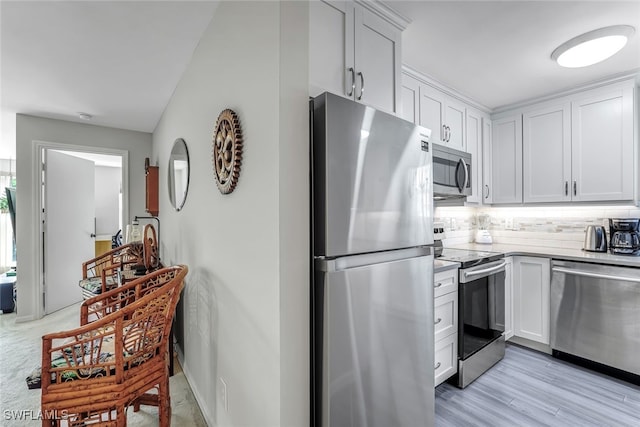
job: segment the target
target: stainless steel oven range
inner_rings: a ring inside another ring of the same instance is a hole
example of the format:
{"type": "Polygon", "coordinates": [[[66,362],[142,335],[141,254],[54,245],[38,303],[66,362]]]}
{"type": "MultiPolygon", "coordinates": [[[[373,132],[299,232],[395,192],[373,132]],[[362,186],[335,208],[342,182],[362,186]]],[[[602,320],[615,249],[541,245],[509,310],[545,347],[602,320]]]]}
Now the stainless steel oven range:
{"type": "Polygon", "coordinates": [[[503,358],[505,349],[504,330],[505,298],[504,290],[505,282],[505,262],[501,253],[473,251],[454,249],[444,249],[440,259],[458,262],[462,265],[459,270],[458,335],[458,374],[450,380],[460,388],[464,388],[503,358]]]}

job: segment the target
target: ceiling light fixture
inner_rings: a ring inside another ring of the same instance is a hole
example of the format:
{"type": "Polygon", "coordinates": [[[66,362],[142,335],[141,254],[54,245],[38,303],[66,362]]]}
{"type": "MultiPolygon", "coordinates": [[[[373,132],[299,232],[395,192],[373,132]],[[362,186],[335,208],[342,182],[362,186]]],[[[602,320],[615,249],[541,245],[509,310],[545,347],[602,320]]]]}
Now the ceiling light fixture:
{"type": "Polygon", "coordinates": [[[627,42],[628,38],[632,36],[635,32],[634,27],[626,25],[616,25],[591,31],[578,36],[564,43],[554,50],[550,57],[561,66],[569,68],[576,68],[588,66],[602,61],[612,56],[623,48],[627,42]]]}
{"type": "Polygon", "coordinates": [[[78,112],[79,119],[80,118],[84,120],[91,120],[93,116],[87,113],[82,112],[78,112]]]}

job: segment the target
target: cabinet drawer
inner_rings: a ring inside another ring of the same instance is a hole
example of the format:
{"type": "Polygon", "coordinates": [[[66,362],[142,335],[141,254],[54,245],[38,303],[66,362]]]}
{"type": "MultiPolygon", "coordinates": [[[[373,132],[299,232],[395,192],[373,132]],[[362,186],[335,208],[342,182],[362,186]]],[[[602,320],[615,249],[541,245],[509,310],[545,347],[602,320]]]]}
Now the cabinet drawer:
{"type": "Polygon", "coordinates": [[[448,336],[441,340],[435,342],[434,372],[435,378],[434,384],[437,386],[452,376],[457,373],[457,345],[458,333],[448,336]]]}
{"type": "Polygon", "coordinates": [[[438,297],[457,290],[458,288],[458,269],[452,269],[450,270],[443,271],[434,274],[434,297],[438,297]]]}
{"type": "Polygon", "coordinates": [[[458,292],[453,292],[434,299],[434,326],[435,336],[434,340],[437,341],[447,336],[457,332],[457,323],[458,315],[457,311],[458,307],[458,292]]]}

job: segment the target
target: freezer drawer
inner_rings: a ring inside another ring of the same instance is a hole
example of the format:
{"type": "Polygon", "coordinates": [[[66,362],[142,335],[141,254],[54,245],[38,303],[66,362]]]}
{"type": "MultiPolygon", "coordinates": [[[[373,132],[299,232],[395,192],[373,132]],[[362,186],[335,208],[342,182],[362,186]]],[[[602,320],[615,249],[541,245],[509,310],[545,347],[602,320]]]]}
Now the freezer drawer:
{"type": "Polygon", "coordinates": [[[316,422],[320,417],[322,426],[402,426],[433,425],[434,386],[433,256],[429,255],[376,263],[331,261],[316,269],[314,313],[315,364],[314,381],[316,388],[316,422]]]}
{"type": "Polygon", "coordinates": [[[552,268],[551,299],[551,349],[577,356],[635,374],[640,375],[640,305],[640,269],[618,267],[595,264],[558,261],[553,261],[552,268]]]}

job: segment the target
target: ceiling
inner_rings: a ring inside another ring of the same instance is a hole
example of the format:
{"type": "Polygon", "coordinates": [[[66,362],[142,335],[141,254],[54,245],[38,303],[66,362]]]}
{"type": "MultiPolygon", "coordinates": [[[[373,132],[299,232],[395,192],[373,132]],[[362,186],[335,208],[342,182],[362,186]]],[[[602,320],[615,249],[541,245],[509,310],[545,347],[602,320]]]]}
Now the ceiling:
{"type": "MultiPolygon", "coordinates": [[[[94,116],[88,123],[148,132],[153,131],[217,6],[217,1],[1,1],[0,6],[0,158],[15,157],[15,112],[87,123],[78,117],[78,111],[94,116]]],[[[402,62],[458,91],[490,109],[558,91],[620,73],[640,69],[640,0],[623,2],[615,1],[391,1],[387,4],[413,21],[403,34],[402,62]],[[583,32],[614,24],[627,24],[636,27],[636,33],[625,49],[609,60],[585,69],[563,69],[550,60],[551,52],[560,44],[583,32]]]]}
{"type": "Polygon", "coordinates": [[[215,10],[218,3],[210,1],[12,1],[0,0],[0,120],[1,132],[0,157],[15,157],[15,113],[20,113],[147,132],[153,131],[215,10]],[[88,123],[78,117],[78,112],[84,112],[94,116],[88,123]]]}
{"type": "Polygon", "coordinates": [[[568,89],[627,71],[640,71],[640,0],[630,1],[393,1],[388,4],[413,21],[403,33],[402,58],[404,63],[467,96],[492,110],[514,103],[568,89]],[[559,67],[550,57],[555,48],[576,36],[595,29],[620,24],[635,26],[636,31],[623,50],[610,59],[586,68],[572,69],[559,67]]]}

